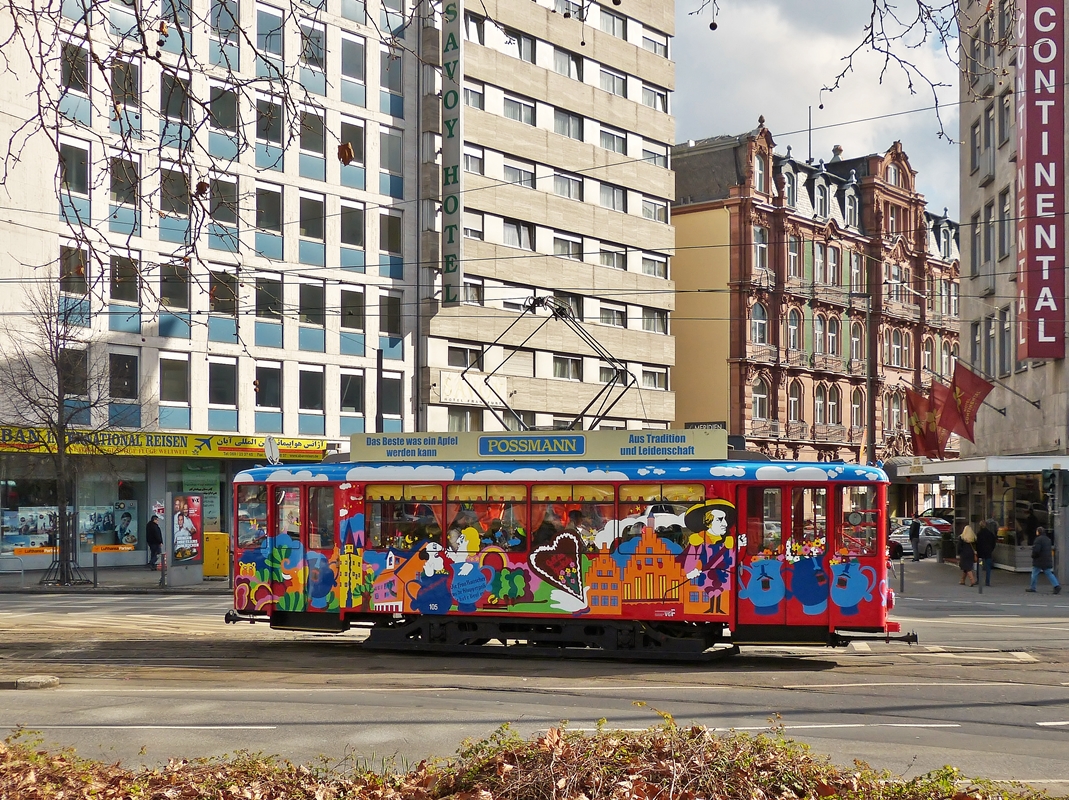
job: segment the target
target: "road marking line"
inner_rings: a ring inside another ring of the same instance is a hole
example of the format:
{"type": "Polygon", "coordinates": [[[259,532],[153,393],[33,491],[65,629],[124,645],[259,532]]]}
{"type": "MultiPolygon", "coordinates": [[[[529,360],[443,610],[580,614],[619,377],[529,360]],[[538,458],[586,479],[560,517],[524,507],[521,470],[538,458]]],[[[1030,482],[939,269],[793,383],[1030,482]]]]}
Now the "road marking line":
{"type": "Polygon", "coordinates": [[[132,724],[124,725],[120,724],[110,725],[90,725],[22,725],[21,727],[27,730],[199,730],[217,730],[221,731],[242,730],[275,730],[278,726],[258,725],[249,725],[245,726],[235,725],[142,725],[132,724]]]}
{"type": "Polygon", "coordinates": [[[928,646],[924,648],[929,652],[934,653],[938,653],[945,652],[945,648],[938,646],[928,646]]]}
{"type": "Polygon", "coordinates": [[[855,650],[863,652],[871,652],[871,647],[868,643],[864,642],[854,642],[852,646],[855,650]]]}
{"type": "Polygon", "coordinates": [[[957,658],[965,660],[974,661],[1003,662],[1014,662],[1019,659],[1003,656],[980,655],[964,652],[945,652],[941,653],[918,653],[917,656],[926,656],[942,658],[957,658]]]}
{"type": "Polygon", "coordinates": [[[1016,652],[1012,654],[1021,661],[1026,662],[1038,662],[1038,659],[1027,653],[1023,652],[1016,652]]]}
{"type": "Polygon", "coordinates": [[[895,682],[877,683],[867,682],[862,683],[818,684],[784,685],[783,689],[812,689],[835,688],[880,687],[956,687],[975,686],[979,687],[988,686],[1011,686],[1020,685],[1013,682],[965,682],[957,683],[935,682],[924,683],[914,682],[895,682]]]}
{"type": "MultiPolygon", "coordinates": [[[[744,731],[767,731],[775,727],[787,730],[832,729],[850,729],[880,727],[922,728],[960,728],[961,724],[949,723],[815,723],[813,724],[787,724],[780,726],[773,726],[768,724],[760,726],[742,726],[714,727],[709,729],[715,732],[744,731]]],[[[600,728],[575,728],[569,727],[568,730],[579,732],[617,731],[624,732],[644,732],[650,728],[617,728],[607,725],[600,728]]]]}
{"type": "Polygon", "coordinates": [[[1052,722],[1037,722],[1036,724],[1039,726],[1049,727],[1058,726],[1069,726],[1069,721],[1056,721],[1052,722]]]}

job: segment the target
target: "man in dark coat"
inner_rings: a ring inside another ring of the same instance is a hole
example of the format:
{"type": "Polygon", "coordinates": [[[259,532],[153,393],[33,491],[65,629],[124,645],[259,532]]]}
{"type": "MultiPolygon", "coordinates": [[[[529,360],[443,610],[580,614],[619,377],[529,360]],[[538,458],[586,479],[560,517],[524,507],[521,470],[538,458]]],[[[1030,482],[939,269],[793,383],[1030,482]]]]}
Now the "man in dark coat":
{"type": "Polygon", "coordinates": [[[1045,574],[1053,587],[1054,594],[1059,594],[1061,590],[1060,585],[1053,573],[1053,562],[1052,543],[1044,528],[1038,526],[1037,535],[1032,550],[1032,556],[1033,564],[1031,576],[1031,582],[1027,592],[1036,592],[1039,573],[1045,574]]]}
{"type": "Polygon", "coordinates": [[[150,549],[150,560],[148,564],[148,569],[153,570],[158,570],[157,563],[162,550],[163,539],[161,529],[157,522],[158,516],[153,514],[146,526],[146,541],[150,549]]]}
{"type": "Polygon", "coordinates": [[[908,535],[911,545],[913,554],[912,561],[920,561],[919,543],[921,523],[919,517],[915,516],[912,520],[909,529],[908,535]]]}
{"type": "Polygon", "coordinates": [[[997,542],[997,538],[992,526],[997,530],[997,524],[990,519],[982,523],[977,534],[976,551],[978,559],[982,559],[985,572],[985,585],[990,586],[994,552],[997,542]]]}

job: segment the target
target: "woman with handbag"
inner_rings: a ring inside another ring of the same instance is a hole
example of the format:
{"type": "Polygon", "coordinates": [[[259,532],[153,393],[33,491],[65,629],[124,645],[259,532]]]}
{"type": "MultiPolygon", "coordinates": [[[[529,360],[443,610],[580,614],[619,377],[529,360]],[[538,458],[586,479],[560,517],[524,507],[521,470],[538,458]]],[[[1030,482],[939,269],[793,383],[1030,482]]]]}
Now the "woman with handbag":
{"type": "Polygon", "coordinates": [[[959,544],[959,566],[962,572],[960,584],[965,585],[967,576],[970,581],[969,586],[975,586],[977,582],[973,572],[976,561],[976,553],[975,549],[976,535],[970,524],[962,533],[959,544]]]}

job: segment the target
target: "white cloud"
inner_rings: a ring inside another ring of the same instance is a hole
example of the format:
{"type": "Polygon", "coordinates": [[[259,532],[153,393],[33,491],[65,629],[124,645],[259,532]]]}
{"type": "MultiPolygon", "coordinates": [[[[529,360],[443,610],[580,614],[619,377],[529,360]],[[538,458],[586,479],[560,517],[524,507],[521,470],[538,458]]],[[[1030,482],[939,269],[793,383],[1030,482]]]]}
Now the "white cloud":
{"type": "MultiPolygon", "coordinates": [[[[810,105],[813,113],[813,158],[830,160],[834,144],[843,145],[845,159],[887,150],[895,140],[901,140],[913,168],[918,171],[919,190],[926,196],[929,210],[940,214],[945,205],[956,218],[958,206],[958,146],[938,137],[939,123],[933,110],[886,118],[887,114],[935,105],[931,92],[918,84],[916,96],[910,94],[905,75],[892,66],[880,82],[881,59],[872,54],[860,54],[838,91],[820,93],[844,67],[843,59],[862,39],[868,3],[845,0],[722,0],[717,32],[708,30],[708,10],[700,18],[688,15],[698,7],[698,0],[681,0],[677,4],[677,26],[673,55],[676,61],[676,93],[674,99],[678,141],[741,133],[754,129],[762,113],[781,153],[791,144],[794,156],[804,160],[808,153],[807,118],[810,105]],[[840,124],[872,117],[885,117],[876,121],[840,124]]],[[[907,51],[929,77],[950,86],[939,91],[944,130],[957,137],[957,69],[940,49],[925,47],[907,51]]]]}
{"type": "Polygon", "coordinates": [[[790,470],[780,466],[765,466],[757,469],[755,474],[756,480],[769,481],[826,481],[830,476],[825,470],[818,467],[802,467],[790,470]]]}
{"type": "Polygon", "coordinates": [[[283,470],[276,470],[267,477],[267,482],[283,482],[290,481],[313,482],[325,482],[332,479],[325,474],[321,473],[314,474],[309,470],[301,470],[294,472],[283,470]]]}
{"type": "Polygon", "coordinates": [[[718,466],[710,469],[710,475],[714,476],[739,477],[744,477],[746,470],[742,467],[736,467],[718,466]]]}
{"type": "Polygon", "coordinates": [[[598,470],[592,470],[585,468],[564,468],[524,468],[507,472],[489,469],[465,474],[461,479],[465,481],[524,480],[563,480],[567,481],[598,480],[627,480],[627,475],[621,472],[598,470]]]}
{"type": "Polygon", "coordinates": [[[427,465],[415,467],[396,465],[374,467],[360,466],[351,468],[346,474],[347,480],[358,482],[369,480],[407,481],[411,480],[453,480],[456,472],[451,468],[435,465],[427,465]]]}

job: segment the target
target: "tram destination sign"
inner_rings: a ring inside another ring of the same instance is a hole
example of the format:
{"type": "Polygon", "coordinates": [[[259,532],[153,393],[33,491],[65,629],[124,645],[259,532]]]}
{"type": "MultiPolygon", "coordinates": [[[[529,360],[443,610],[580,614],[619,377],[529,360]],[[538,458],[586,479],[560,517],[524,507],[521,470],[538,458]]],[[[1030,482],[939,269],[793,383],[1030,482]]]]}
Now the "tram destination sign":
{"type": "Polygon", "coordinates": [[[352,435],[350,460],[356,462],[400,462],[478,461],[493,460],[553,462],[558,461],[589,461],[714,460],[727,458],[727,431],[714,429],[689,429],[685,430],[509,432],[436,433],[432,432],[397,433],[362,433],[352,435]]]}

